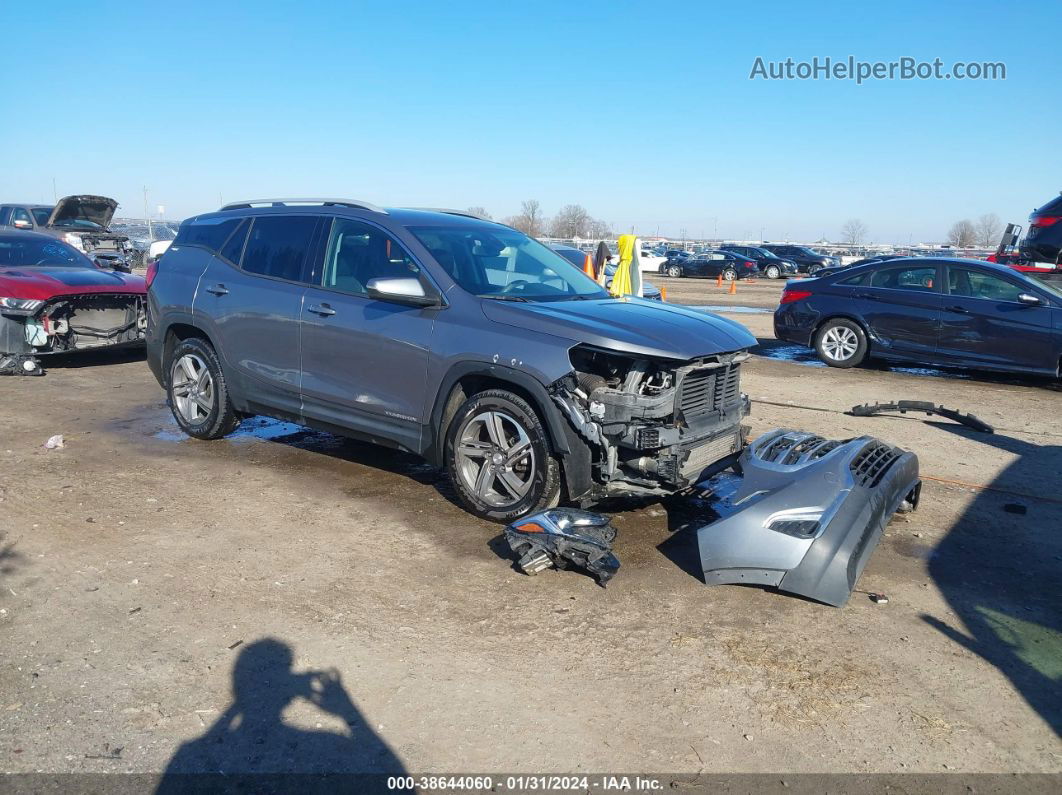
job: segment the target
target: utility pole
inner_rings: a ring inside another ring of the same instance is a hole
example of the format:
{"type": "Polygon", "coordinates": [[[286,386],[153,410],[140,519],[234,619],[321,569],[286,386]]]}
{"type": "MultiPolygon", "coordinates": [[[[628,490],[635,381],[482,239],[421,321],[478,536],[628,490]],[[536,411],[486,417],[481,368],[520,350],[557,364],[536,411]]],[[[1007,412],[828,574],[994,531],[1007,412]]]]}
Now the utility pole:
{"type": "Polygon", "coordinates": [[[54,176],[53,177],[52,181],[53,183],[53,202],[57,204],[57,197],[56,180],[54,176]]]}
{"type": "Polygon", "coordinates": [[[144,205],[145,217],[147,222],[149,237],[149,243],[154,241],[153,228],[151,218],[148,209],[148,190],[146,186],[143,187],[144,205]]]}

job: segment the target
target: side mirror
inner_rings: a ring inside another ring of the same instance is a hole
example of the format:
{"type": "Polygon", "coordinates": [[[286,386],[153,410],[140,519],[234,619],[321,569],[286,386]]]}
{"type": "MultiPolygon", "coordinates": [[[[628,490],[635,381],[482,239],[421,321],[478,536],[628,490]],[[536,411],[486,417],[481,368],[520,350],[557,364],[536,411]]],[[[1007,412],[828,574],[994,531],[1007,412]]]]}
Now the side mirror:
{"type": "Polygon", "coordinates": [[[1024,305],[1031,306],[1037,306],[1043,303],[1042,299],[1035,295],[1027,293],[1022,293],[1017,296],[1018,302],[1024,305]]]}
{"type": "Polygon", "coordinates": [[[28,221],[23,219],[17,219],[12,222],[12,226],[18,229],[27,230],[32,228],[32,224],[28,221]]]}
{"type": "Polygon", "coordinates": [[[427,307],[439,305],[440,301],[437,297],[427,295],[422,284],[418,279],[411,277],[377,277],[369,280],[365,287],[369,298],[414,306],[427,307]]]}

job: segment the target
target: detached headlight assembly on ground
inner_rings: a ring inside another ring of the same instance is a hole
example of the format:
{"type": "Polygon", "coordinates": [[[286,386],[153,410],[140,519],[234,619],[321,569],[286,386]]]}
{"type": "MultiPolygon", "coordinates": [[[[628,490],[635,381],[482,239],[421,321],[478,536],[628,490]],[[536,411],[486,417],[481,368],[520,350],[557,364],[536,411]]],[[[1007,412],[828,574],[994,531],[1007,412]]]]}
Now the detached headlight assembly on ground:
{"type": "Polygon", "coordinates": [[[8,297],[0,297],[0,309],[6,309],[21,312],[33,312],[40,308],[45,302],[41,300],[23,299],[8,297]]]}

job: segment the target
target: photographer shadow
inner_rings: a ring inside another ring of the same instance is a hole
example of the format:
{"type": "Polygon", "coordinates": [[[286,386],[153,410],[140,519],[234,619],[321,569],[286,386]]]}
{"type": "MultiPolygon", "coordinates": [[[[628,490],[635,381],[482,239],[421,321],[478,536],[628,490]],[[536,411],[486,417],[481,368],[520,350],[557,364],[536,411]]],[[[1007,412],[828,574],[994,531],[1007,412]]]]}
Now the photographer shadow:
{"type": "Polygon", "coordinates": [[[358,778],[350,774],[371,774],[374,782],[382,775],[405,775],[405,768],[388,744],[368,726],[335,672],[293,672],[293,653],[287,644],[268,637],[250,644],[242,650],[233,668],[233,702],[203,735],[182,745],[172,757],[160,781],[156,793],[172,793],[229,791],[240,782],[258,792],[287,789],[297,778],[300,787],[316,778],[320,784],[331,779],[330,790],[342,790],[342,781],[352,785],[358,778]],[[298,698],[305,699],[326,713],[341,719],[348,729],[343,733],[299,728],[283,722],[282,712],[298,698]]]}

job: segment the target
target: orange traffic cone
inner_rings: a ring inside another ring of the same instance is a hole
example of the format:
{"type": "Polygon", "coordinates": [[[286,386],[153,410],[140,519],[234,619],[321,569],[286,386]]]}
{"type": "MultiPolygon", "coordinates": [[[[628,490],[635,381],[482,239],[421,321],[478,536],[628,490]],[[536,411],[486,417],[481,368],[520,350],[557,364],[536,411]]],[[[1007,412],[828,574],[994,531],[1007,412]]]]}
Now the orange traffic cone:
{"type": "Polygon", "coordinates": [[[596,280],[595,277],[593,261],[591,255],[587,253],[584,260],[584,264],[583,269],[587,276],[591,278],[596,280]]]}
{"type": "Polygon", "coordinates": [[[735,295],[737,291],[736,288],[737,281],[736,278],[733,280],[731,280],[729,289],[728,293],[731,295],[735,295]]]}
{"type": "Polygon", "coordinates": [[[661,296],[661,301],[666,302],[667,300],[667,296],[666,287],[662,287],[660,288],[661,296]]]}
{"type": "Polygon", "coordinates": [[[722,274],[721,273],[717,275],[717,287],[720,288],[723,286],[722,278],[722,274]]]}

